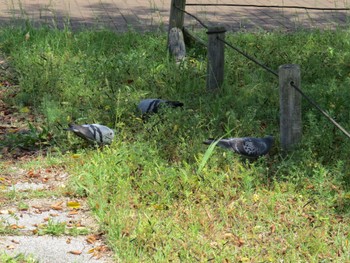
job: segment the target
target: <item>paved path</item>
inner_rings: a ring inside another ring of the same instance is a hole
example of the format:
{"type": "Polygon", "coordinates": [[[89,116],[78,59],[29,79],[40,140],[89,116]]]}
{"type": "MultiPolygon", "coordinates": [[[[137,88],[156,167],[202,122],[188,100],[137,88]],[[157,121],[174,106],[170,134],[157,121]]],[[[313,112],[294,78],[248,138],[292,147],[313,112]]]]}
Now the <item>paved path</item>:
{"type": "MultiPolygon", "coordinates": [[[[85,27],[94,28],[110,28],[117,31],[124,31],[131,27],[138,31],[163,30],[167,28],[170,4],[170,0],[0,0],[0,23],[11,23],[29,19],[35,24],[44,23],[55,24],[62,28],[64,23],[68,21],[73,29],[85,27]]],[[[260,29],[271,30],[275,29],[284,30],[294,30],[300,28],[334,28],[338,26],[347,26],[350,12],[346,11],[314,11],[299,9],[248,8],[238,7],[197,7],[187,6],[186,10],[196,15],[207,24],[220,22],[232,30],[253,30],[260,29]]],[[[268,5],[301,6],[335,8],[350,7],[350,0],[264,0],[187,0],[187,3],[227,3],[268,5]]],[[[186,25],[194,28],[198,28],[198,22],[186,15],[186,25]]]]}

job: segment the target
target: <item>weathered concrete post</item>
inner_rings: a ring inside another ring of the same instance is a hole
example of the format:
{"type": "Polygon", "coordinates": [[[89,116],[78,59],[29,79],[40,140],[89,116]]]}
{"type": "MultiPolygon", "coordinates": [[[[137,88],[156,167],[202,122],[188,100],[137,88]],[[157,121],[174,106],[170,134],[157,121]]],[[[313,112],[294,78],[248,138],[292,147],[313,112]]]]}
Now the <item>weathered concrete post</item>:
{"type": "Polygon", "coordinates": [[[221,87],[223,83],[224,77],[224,49],[225,47],[223,42],[219,40],[219,38],[223,40],[225,39],[225,34],[226,30],[225,27],[219,26],[217,27],[210,27],[207,32],[208,36],[208,51],[207,55],[208,59],[207,66],[207,90],[213,91],[221,87]]]}
{"type": "Polygon", "coordinates": [[[179,63],[185,58],[186,54],[186,50],[183,33],[181,29],[176,27],[174,27],[169,31],[168,42],[169,51],[171,55],[175,58],[176,63],[179,63]]]}
{"type": "Polygon", "coordinates": [[[279,80],[280,102],[280,135],[282,150],[287,151],[291,150],[294,146],[300,142],[302,135],[301,103],[301,95],[296,89],[292,87],[291,83],[296,86],[300,88],[301,86],[300,69],[299,65],[291,64],[281,65],[279,68],[279,80]]]}

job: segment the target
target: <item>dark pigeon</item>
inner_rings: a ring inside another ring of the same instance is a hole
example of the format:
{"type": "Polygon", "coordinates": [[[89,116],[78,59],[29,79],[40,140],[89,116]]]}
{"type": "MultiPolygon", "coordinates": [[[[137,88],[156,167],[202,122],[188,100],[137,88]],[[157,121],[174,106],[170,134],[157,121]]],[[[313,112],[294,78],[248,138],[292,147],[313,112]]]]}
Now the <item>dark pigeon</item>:
{"type": "Polygon", "coordinates": [[[114,137],[114,131],[106,126],[105,126],[98,124],[85,124],[83,125],[69,124],[69,128],[65,129],[65,130],[74,132],[76,135],[90,142],[98,143],[98,144],[102,145],[107,144],[111,144],[114,137]]]}
{"type": "Polygon", "coordinates": [[[142,115],[154,113],[158,113],[158,112],[162,107],[166,106],[174,108],[178,107],[182,107],[184,105],[182,102],[176,101],[172,101],[160,99],[144,99],[138,104],[138,108],[142,115]]]}
{"type": "MultiPolygon", "coordinates": [[[[267,154],[271,148],[273,144],[274,140],[273,136],[270,135],[263,138],[244,137],[242,138],[234,138],[222,139],[218,141],[217,145],[223,148],[228,149],[237,153],[243,156],[252,158],[256,158],[267,154]]],[[[215,139],[209,139],[203,143],[206,144],[210,144],[215,142],[215,139]]]]}

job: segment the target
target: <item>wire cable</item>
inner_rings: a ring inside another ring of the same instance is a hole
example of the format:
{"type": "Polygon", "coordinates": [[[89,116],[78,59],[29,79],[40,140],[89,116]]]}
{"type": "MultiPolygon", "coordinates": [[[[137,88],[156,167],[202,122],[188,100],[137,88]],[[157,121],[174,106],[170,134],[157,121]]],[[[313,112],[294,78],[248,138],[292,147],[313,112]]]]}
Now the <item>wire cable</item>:
{"type": "Polygon", "coordinates": [[[265,5],[245,4],[222,4],[202,3],[187,3],[186,6],[223,6],[242,7],[246,7],[251,8],[249,7],[260,8],[271,8],[290,9],[300,9],[311,10],[330,11],[343,11],[350,10],[350,8],[345,8],[347,7],[341,8],[327,8],[317,7],[297,6],[289,6],[269,5],[265,5]]]}
{"type": "Polygon", "coordinates": [[[239,49],[226,41],[218,37],[218,40],[222,41],[225,44],[235,50],[239,53],[241,54],[250,60],[262,67],[269,72],[278,77],[278,73],[260,62],[256,59],[239,49]]]}
{"type": "Polygon", "coordinates": [[[331,122],[340,130],[349,138],[350,138],[350,133],[345,130],[345,128],[344,128],[339,124],[328,114],[319,106],[318,106],[316,102],[315,102],[303,92],[300,88],[295,85],[293,81],[289,84],[295,89],[311,104],[319,111],[331,122]]]}
{"type": "Polygon", "coordinates": [[[190,16],[199,22],[204,28],[208,29],[208,26],[204,24],[201,20],[194,15],[190,13],[175,5],[174,6],[175,8],[190,16]]]}

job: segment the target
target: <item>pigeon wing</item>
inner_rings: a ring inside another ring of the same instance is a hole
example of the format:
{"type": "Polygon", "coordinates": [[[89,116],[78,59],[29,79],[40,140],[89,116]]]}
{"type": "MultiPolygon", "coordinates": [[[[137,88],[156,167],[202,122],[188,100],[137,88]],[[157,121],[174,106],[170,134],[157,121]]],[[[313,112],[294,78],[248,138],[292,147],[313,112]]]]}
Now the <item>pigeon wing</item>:
{"type": "Polygon", "coordinates": [[[90,129],[90,125],[81,125],[69,124],[69,130],[73,132],[78,136],[86,140],[90,141],[94,141],[95,139],[93,131],[90,129]]]}
{"type": "Polygon", "coordinates": [[[267,144],[263,139],[255,138],[243,138],[241,146],[241,154],[242,154],[249,157],[257,157],[265,154],[268,152],[269,148],[267,144]]]}

